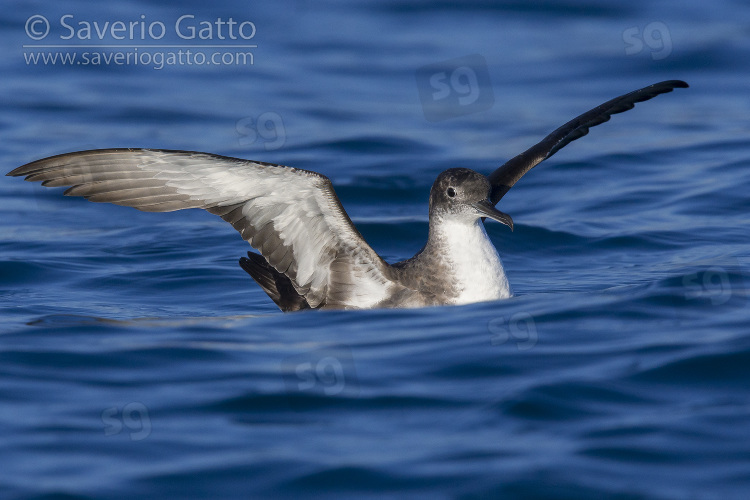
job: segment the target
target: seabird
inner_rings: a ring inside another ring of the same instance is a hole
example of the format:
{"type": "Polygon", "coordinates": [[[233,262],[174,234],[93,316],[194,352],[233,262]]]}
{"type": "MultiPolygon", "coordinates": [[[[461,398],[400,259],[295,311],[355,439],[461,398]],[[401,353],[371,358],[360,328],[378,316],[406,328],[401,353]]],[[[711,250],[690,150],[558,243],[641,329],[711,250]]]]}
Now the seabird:
{"type": "Polygon", "coordinates": [[[106,149],[68,153],[31,162],[6,174],[52,187],[70,186],[64,195],[81,196],[93,202],[107,202],[153,212],[163,212],[200,207],[230,223],[255,250],[239,263],[283,311],[323,308],[336,309],[399,308],[471,303],[511,297],[511,290],[499,255],[485,232],[484,219],[489,218],[513,228],[512,218],[494,207],[524,174],[574,140],[588,134],[589,128],[608,121],[612,115],[634,108],[634,104],[688,85],[684,81],[673,80],[657,83],[610,100],[564,124],[528,150],[516,156],[487,176],[465,168],[452,168],[441,173],[431,188],[429,200],[429,233],[427,243],[413,258],[389,265],[367,244],[344,210],[328,178],[313,171],[198,152],[143,149],[106,149]]]}

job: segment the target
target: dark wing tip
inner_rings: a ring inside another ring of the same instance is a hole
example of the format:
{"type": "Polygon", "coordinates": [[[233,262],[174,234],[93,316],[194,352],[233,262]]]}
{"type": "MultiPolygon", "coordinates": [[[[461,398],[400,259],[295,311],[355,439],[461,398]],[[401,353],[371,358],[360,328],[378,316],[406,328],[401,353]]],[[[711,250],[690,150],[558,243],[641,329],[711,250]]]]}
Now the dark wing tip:
{"type": "Polygon", "coordinates": [[[271,266],[263,256],[252,252],[248,252],[248,257],[240,257],[239,264],[261,287],[283,312],[289,312],[310,309],[310,306],[306,299],[296,291],[291,281],[285,274],[281,273],[271,266]]]}
{"type": "Polygon", "coordinates": [[[23,176],[27,176],[31,175],[34,171],[34,164],[41,160],[36,160],[38,161],[31,162],[18,167],[5,174],[7,176],[16,177],[23,176]]]}
{"type": "Polygon", "coordinates": [[[88,150],[63,153],[35,160],[20,166],[12,170],[4,175],[13,177],[24,176],[28,176],[46,168],[56,161],[68,158],[80,157],[93,154],[117,153],[127,151],[131,152],[136,151],[151,151],[151,150],[132,148],[108,148],[110,149],[88,150]]]}
{"type": "Polygon", "coordinates": [[[685,81],[679,80],[668,80],[670,81],[661,82],[664,84],[668,84],[675,88],[689,88],[689,86],[685,81]]]}
{"type": "Polygon", "coordinates": [[[588,134],[590,128],[607,122],[613,114],[617,114],[634,108],[635,104],[651,99],[658,95],[670,92],[676,88],[689,88],[688,84],[681,80],[667,80],[639,89],[612,99],[576,117],[554,131],[538,143],[510,160],[489,175],[489,180],[492,186],[491,201],[496,204],[518,180],[533,167],[550,157],[569,143],[588,134]]]}

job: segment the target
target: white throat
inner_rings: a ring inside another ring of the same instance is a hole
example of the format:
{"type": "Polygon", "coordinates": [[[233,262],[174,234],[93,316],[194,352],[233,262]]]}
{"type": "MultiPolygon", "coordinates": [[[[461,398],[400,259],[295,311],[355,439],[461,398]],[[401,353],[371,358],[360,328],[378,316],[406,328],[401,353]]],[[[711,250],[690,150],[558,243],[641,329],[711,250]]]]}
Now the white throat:
{"type": "Polygon", "coordinates": [[[483,223],[478,219],[472,222],[448,220],[443,219],[436,226],[437,236],[442,256],[448,260],[454,282],[459,292],[458,296],[454,299],[454,304],[463,304],[507,298],[512,295],[508,281],[504,271],[502,263],[497,251],[486,233],[483,223]]]}

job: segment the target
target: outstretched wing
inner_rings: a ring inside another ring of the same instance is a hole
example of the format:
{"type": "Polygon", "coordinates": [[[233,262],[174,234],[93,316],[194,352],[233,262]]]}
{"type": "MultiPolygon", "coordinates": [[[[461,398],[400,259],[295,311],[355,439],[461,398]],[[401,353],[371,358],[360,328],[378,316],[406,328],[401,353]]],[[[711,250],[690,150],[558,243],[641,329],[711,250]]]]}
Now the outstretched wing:
{"type": "Polygon", "coordinates": [[[489,175],[489,180],[492,186],[491,201],[495,205],[523,175],[539,163],[552,156],[559,150],[571,142],[589,133],[589,128],[608,121],[613,114],[619,113],[632,109],[636,103],[648,100],[660,94],[670,92],[675,88],[687,88],[689,84],[679,80],[671,80],[654,84],[618,97],[604,103],[575,118],[557,129],[531,148],[513,158],[489,175]]]}
{"type": "Polygon", "coordinates": [[[328,177],[313,172],[276,165],[196,152],[140,149],[105,149],[64,154],[36,161],[20,167],[6,175],[25,176],[27,181],[42,181],[45,186],[72,186],[64,194],[82,196],[93,202],[106,202],[133,207],[143,211],[164,212],[190,208],[202,208],[225,219],[278,271],[288,277],[299,294],[313,307],[371,307],[387,295],[391,282],[388,278],[390,268],[364,240],[343,209],[328,177]]]}

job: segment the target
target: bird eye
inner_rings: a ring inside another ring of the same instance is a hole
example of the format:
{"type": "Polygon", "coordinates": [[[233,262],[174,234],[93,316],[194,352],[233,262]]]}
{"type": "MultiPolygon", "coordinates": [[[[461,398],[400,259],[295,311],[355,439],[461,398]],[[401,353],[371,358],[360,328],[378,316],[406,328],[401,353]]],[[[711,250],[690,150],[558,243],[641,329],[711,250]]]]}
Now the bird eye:
{"type": "Polygon", "coordinates": [[[455,197],[456,193],[453,187],[448,187],[446,192],[448,196],[452,198],[455,197]]]}

